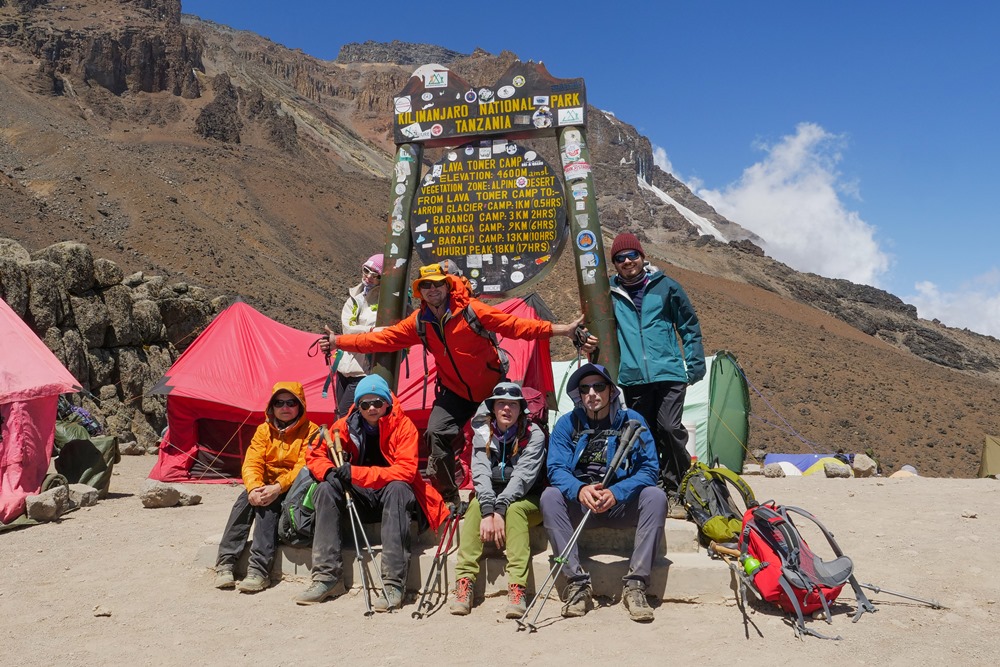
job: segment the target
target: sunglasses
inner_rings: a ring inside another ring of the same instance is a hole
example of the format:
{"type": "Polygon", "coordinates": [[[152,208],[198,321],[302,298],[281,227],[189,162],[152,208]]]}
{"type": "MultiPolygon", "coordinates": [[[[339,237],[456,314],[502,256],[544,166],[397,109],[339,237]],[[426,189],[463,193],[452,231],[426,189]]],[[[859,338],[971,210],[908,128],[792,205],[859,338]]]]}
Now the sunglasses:
{"type": "Polygon", "coordinates": [[[371,408],[380,409],[387,403],[384,400],[380,398],[370,400],[366,401],[365,400],[359,401],[358,405],[361,410],[367,410],[371,408]]]}
{"type": "Polygon", "coordinates": [[[366,266],[362,266],[362,270],[365,275],[375,276],[374,277],[378,278],[382,277],[380,273],[366,266]]]}
{"type": "Polygon", "coordinates": [[[587,395],[593,390],[598,394],[606,390],[609,385],[607,382],[598,382],[591,384],[579,384],[578,387],[581,395],[587,395]]]}
{"type": "Polygon", "coordinates": [[[495,389],[493,393],[493,397],[506,396],[517,398],[521,398],[523,395],[520,387],[515,386],[495,389]]]}
{"type": "Polygon", "coordinates": [[[434,281],[426,280],[418,283],[418,288],[421,290],[426,290],[444,286],[446,281],[434,281]]]}
{"type": "Polygon", "coordinates": [[[636,260],[640,258],[640,253],[636,250],[629,250],[618,253],[614,256],[612,260],[616,263],[621,263],[627,260],[636,260]]]}
{"type": "Polygon", "coordinates": [[[278,408],[283,407],[294,407],[300,404],[296,399],[289,399],[285,400],[279,399],[275,399],[271,403],[272,407],[278,408]]]}

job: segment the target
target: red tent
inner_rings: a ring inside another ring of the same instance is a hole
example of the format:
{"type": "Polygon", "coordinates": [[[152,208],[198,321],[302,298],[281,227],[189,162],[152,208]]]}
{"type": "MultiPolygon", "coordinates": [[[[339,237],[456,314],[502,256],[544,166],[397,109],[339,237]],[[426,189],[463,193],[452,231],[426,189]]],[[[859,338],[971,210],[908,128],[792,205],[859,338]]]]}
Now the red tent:
{"type": "MultiPolygon", "coordinates": [[[[228,481],[239,478],[242,459],[253,433],[264,418],[263,409],[275,381],[300,381],[305,389],[308,415],[312,422],[330,424],[334,420],[335,404],[332,387],[327,398],[321,396],[328,372],[321,356],[309,357],[306,352],[317,337],[314,333],[300,331],[272,320],[239,301],[220,313],[168,370],[151,393],[166,394],[168,428],[161,443],[158,461],[149,477],[164,481],[228,481]]],[[[425,375],[422,346],[412,346],[401,367],[398,394],[404,408],[420,429],[426,425],[434,393],[436,374],[433,357],[427,356],[428,371],[425,375]]],[[[510,377],[545,392],[554,390],[548,343],[501,339],[501,345],[511,358],[510,377]]],[[[521,317],[550,319],[547,308],[533,295],[501,302],[496,307],[521,317]]]]}
{"type": "Polygon", "coordinates": [[[82,389],[77,381],[44,344],[5,302],[0,299],[0,424],[0,523],[8,523],[25,511],[25,497],[38,493],[48,469],[53,447],[58,398],[60,394],[76,392],[82,389]]]}

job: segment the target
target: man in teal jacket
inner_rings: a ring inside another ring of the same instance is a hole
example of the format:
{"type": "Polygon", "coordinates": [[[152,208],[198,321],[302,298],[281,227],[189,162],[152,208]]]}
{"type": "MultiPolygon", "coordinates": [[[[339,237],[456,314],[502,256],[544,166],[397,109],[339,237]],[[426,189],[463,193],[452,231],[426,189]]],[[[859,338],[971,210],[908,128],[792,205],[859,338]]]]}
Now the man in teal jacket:
{"type": "Polygon", "coordinates": [[[642,415],[654,432],[660,467],[660,484],[671,500],[671,517],[684,519],[684,511],[678,497],[679,484],[691,461],[686,449],[688,434],[682,423],[683,404],[687,386],[701,380],[706,373],[701,331],[696,313],[683,288],[675,281],[645,261],[645,255],[639,240],[631,233],[621,233],[613,241],[611,256],[618,275],[611,277],[611,291],[621,352],[618,380],[628,406],[642,415]]]}

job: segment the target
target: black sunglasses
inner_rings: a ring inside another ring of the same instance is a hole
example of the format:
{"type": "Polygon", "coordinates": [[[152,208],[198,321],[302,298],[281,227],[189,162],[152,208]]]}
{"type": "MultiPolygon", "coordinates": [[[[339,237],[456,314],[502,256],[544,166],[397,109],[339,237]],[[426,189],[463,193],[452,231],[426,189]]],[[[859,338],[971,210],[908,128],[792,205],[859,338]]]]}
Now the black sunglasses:
{"type": "Polygon", "coordinates": [[[578,387],[581,395],[589,394],[592,389],[597,393],[601,393],[607,389],[609,385],[607,382],[598,382],[591,384],[579,384],[578,387]]]}
{"type": "Polygon", "coordinates": [[[493,397],[500,396],[508,396],[516,398],[521,398],[523,395],[520,386],[513,386],[511,387],[503,387],[505,388],[494,389],[493,397]]]}
{"type": "Polygon", "coordinates": [[[280,399],[273,399],[271,405],[276,408],[283,407],[293,407],[299,405],[299,402],[295,399],[288,399],[284,400],[280,399]]]}
{"type": "Polygon", "coordinates": [[[387,403],[382,398],[377,398],[367,401],[363,400],[358,402],[358,405],[361,410],[367,410],[371,408],[380,409],[387,403]]]}
{"type": "Polygon", "coordinates": [[[613,258],[614,263],[621,263],[627,260],[636,260],[640,257],[640,253],[635,250],[628,250],[616,254],[613,258]]]}

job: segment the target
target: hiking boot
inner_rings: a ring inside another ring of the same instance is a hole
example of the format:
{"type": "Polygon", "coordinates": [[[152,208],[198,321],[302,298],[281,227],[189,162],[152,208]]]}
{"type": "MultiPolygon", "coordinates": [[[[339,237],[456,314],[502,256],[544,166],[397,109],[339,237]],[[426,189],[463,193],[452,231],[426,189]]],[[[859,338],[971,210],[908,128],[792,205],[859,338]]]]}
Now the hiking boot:
{"type": "Polygon", "coordinates": [[[270,585],[270,581],[267,576],[255,571],[250,570],[243,580],[239,583],[238,590],[242,593],[255,593],[263,591],[270,585]]]}
{"type": "Polygon", "coordinates": [[[232,568],[217,569],[213,584],[213,586],[218,589],[230,589],[235,588],[236,584],[232,568]]]}
{"type": "Polygon", "coordinates": [[[346,590],[343,584],[339,579],[332,581],[313,581],[309,587],[305,591],[295,598],[295,602],[300,605],[308,605],[317,604],[334,597],[344,594],[346,590]]]}
{"type": "Polygon", "coordinates": [[[449,612],[454,615],[468,615],[471,611],[474,592],[474,580],[468,577],[462,577],[457,580],[453,594],[453,599],[449,607],[449,612]]]}
{"type": "Polygon", "coordinates": [[[668,494],[667,513],[667,518],[681,520],[687,520],[688,515],[687,510],[678,494],[668,494]]]}
{"type": "Polygon", "coordinates": [[[506,619],[520,619],[524,614],[527,608],[526,589],[523,585],[513,583],[508,585],[508,601],[505,614],[506,619]]]}
{"type": "Polygon", "coordinates": [[[566,618],[577,617],[582,617],[593,608],[593,601],[592,588],[589,581],[583,582],[570,582],[564,591],[564,595],[565,603],[561,611],[561,615],[566,618]]]}
{"type": "Polygon", "coordinates": [[[622,601],[625,608],[628,612],[631,620],[638,622],[649,622],[654,620],[654,613],[647,600],[645,588],[642,584],[638,583],[634,585],[630,583],[624,586],[622,596],[622,601]]]}
{"type": "Polygon", "coordinates": [[[388,612],[399,609],[402,605],[403,596],[403,592],[402,588],[387,583],[383,588],[382,595],[372,604],[374,611],[379,612],[388,612]]]}

